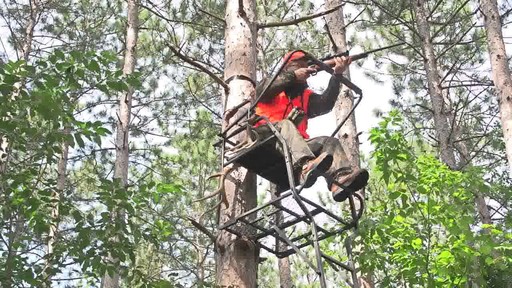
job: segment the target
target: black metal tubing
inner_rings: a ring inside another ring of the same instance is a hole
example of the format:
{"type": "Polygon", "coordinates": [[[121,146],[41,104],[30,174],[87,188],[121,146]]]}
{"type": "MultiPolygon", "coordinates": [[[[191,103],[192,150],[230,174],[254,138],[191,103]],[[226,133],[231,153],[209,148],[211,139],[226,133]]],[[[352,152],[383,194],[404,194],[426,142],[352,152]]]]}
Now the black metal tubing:
{"type": "Polygon", "coordinates": [[[314,244],[318,267],[321,287],[326,287],[325,273],[324,272],[320,253],[321,253],[318,241],[318,234],[316,228],[316,224],[313,217],[305,206],[298,194],[304,187],[304,185],[300,185],[298,191],[296,190],[294,181],[292,164],[291,161],[291,155],[286,142],[280,133],[267,119],[267,123],[278,139],[282,146],[286,161],[287,172],[288,172],[289,185],[293,194],[293,196],[302,210],[307,215],[311,222],[311,226],[315,240],[314,244]]]}
{"type": "Polygon", "coordinates": [[[348,266],[350,265],[345,264],[342,262],[334,258],[322,253],[322,257],[329,261],[327,262],[333,263],[341,267],[346,270],[350,271],[350,272],[354,271],[353,267],[348,266]]]}
{"type": "Polygon", "coordinates": [[[339,217],[335,215],[328,210],[320,206],[308,199],[302,196],[300,196],[303,201],[312,206],[314,206],[320,208],[324,210],[323,212],[332,218],[341,223],[345,225],[349,225],[352,224],[345,221],[339,217]]]}
{"type": "MultiPolygon", "coordinates": [[[[291,221],[283,223],[279,225],[276,224],[279,228],[284,229],[291,226],[296,224],[300,222],[305,222],[308,224],[312,224],[308,221],[304,221],[309,217],[306,215],[302,216],[301,216],[291,221]]],[[[272,230],[268,230],[261,234],[256,235],[255,239],[260,239],[267,236],[272,234],[273,231],[272,230]]],[[[315,216],[321,212],[316,210],[312,213],[314,213],[314,217],[315,216]]]]}
{"type": "Polygon", "coordinates": [[[230,221],[229,221],[222,225],[217,228],[221,230],[233,225],[236,224],[237,220],[241,218],[245,217],[251,214],[259,211],[267,207],[273,203],[274,202],[283,199],[287,197],[292,193],[290,192],[286,193],[285,193],[274,200],[263,205],[252,209],[240,215],[236,218],[230,221]]]}
{"type": "MultiPolygon", "coordinates": [[[[317,242],[321,241],[334,235],[340,234],[345,231],[346,231],[353,227],[344,227],[319,237],[317,242]]],[[[316,240],[310,240],[306,242],[297,246],[300,249],[311,245],[316,240]]],[[[282,251],[281,255],[277,256],[281,258],[294,254],[295,253],[291,253],[290,254],[291,250],[285,250],[287,251],[282,251]]]]}
{"type": "Polygon", "coordinates": [[[275,225],[274,224],[273,228],[284,240],[288,245],[292,247],[292,248],[314,271],[322,277],[323,272],[322,267],[315,267],[309,260],[303,252],[298,248],[295,245],[285,234],[284,232],[275,225]]]}
{"type": "MultiPolygon", "coordinates": [[[[353,242],[352,235],[350,235],[346,238],[345,239],[345,245],[349,262],[349,266],[351,266],[352,270],[351,270],[353,285],[354,288],[359,288],[359,282],[357,276],[356,269],[355,271],[355,266],[353,262],[352,252],[352,248],[351,243],[353,242]]],[[[357,232],[357,228],[356,226],[356,230],[357,232]]]]}
{"type": "Polygon", "coordinates": [[[335,137],[338,132],[348,119],[353,113],[354,112],[356,108],[362,100],[363,96],[362,93],[358,95],[360,96],[358,98],[357,96],[357,101],[355,105],[354,104],[352,108],[350,111],[343,120],[344,121],[340,122],[334,131],[331,135],[331,137],[335,137]]]}
{"type": "Polygon", "coordinates": [[[282,211],[284,211],[289,214],[298,218],[302,216],[289,209],[280,204],[279,205],[271,204],[275,207],[281,210],[282,211]]]}

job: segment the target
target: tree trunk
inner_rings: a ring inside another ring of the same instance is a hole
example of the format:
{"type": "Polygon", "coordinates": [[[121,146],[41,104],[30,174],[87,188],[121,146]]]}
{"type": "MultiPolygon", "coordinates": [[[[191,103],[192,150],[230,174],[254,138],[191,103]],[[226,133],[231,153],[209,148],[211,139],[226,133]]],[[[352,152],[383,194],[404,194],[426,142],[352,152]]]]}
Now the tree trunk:
{"type": "MultiPolygon", "coordinates": [[[[438,71],[438,66],[430,33],[430,26],[427,19],[426,3],[425,0],[417,0],[416,4],[414,7],[416,15],[418,31],[420,36],[424,60],[424,64],[428,82],[428,87],[434,114],[434,124],[439,144],[441,160],[451,168],[455,169],[459,166],[456,157],[454,142],[458,133],[458,126],[453,116],[448,99],[445,103],[445,96],[441,88],[441,82],[438,71]],[[450,124],[448,119],[453,119],[454,123],[450,124]]],[[[481,221],[490,225],[490,213],[485,203],[485,199],[479,191],[475,191],[475,198],[476,208],[480,216],[481,221]]],[[[462,159],[469,159],[469,155],[466,146],[463,142],[459,142],[459,149],[462,159]]]]}
{"type": "MultiPolygon", "coordinates": [[[[453,119],[452,112],[448,107],[444,101],[445,97],[442,92],[440,78],[438,72],[438,67],[434,52],[433,44],[431,40],[429,23],[427,21],[427,13],[424,0],[418,0],[415,6],[417,17],[418,31],[422,40],[422,50],[425,58],[425,68],[427,75],[429,92],[433,106],[435,127],[440,144],[441,154],[441,160],[452,168],[456,168],[458,165],[455,155],[454,141],[458,132],[457,123],[450,124],[447,119],[453,119]]],[[[475,201],[482,223],[490,224],[490,215],[486,205],[484,197],[480,193],[476,192],[475,201]]],[[[466,146],[463,142],[459,142],[459,150],[463,159],[469,159],[469,155],[466,146]]]]}
{"type": "MultiPolygon", "coordinates": [[[[354,167],[360,167],[359,141],[355,117],[355,113],[353,113],[341,128],[338,133],[338,137],[350,162],[350,165],[354,167]]],[[[340,53],[348,50],[346,35],[345,21],[342,6],[338,10],[325,16],[328,28],[333,40],[333,53],[340,53]]],[[[349,114],[353,107],[354,103],[354,96],[351,90],[343,85],[337,100],[334,110],[336,117],[336,123],[340,123],[349,114]]],[[[371,279],[373,278],[371,274],[362,276],[361,274],[360,283],[366,283],[368,288],[373,287],[371,279]]],[[[338,5],[342,2],[339,0],[325,0],[326,10],[338,5]]],[[[350,71],[347,69],[344,76],[350,79],[350,71]]],[[[364,197],[364,188],[356,193],[358,193],[364,197]]],[[[355,204],[358,205],[357,201],[355,204]]]]}
{"type": "MultiPolygon", "coordinates": [[[[283,258],[279,258],[278,261],[279,276],[280,288],[292,288],[293,284],[291,276],[290,260],[288,256],[283,258]]],[[[271,183],[269,190],[271,194],[271,201],[274,201],[280,195],[281,191],[280,192],[275,184],[271,183]]],[[[286,242],[280,241],[276,239],[276,243],[278,251],[285,251],[288,247],[286,242]]],[[[275,214],[275,222],[277,226],[283,223],[283,215],[282,211],[275,214]]]]}
{"type": "MultiPolygon", "coordinates": [[[[114,172],[114,179],[119,179],[121,186],[126,187],[128,183],[129,147],[128,137],[129,139],[129,126],[131,113],[132,99],[134,91],[130,86],[128,91],[120,96],[119,100],[118,119],[116,134],[116,156],[114,172]]],[[[139,23],[138,14],[138,0],[128,0],[126,43],[126,48],[124,58],[123,75],[129,75],[133,73],[136,65],[136,48],[138,36],[139,23]]],[[[116,267],[116,271],[113,275],[105,274],[102,280],[102,287],[107,288],[115,288],[119,287],[119,259],[110,256],[109,259],[116,267]]],[[[111,213],[111,218],[123,218],[125,212],[115,209],[111,213]]]]}
{"type": "MultiPolygon", "coordinates": [[[[24,226],[24,218],[22,214],[15,215],[11,214],[11,221],[10,225],[11,233],[9,233],[7,249],[7,256],[5,262],[5,280],[2,287],[9,288],[13,285],[12,279],[15,267],[15,259],[17,252],[16,244],[24,226]]],[[[32,0],[30,3],[30,11],[29,20],[25,29],[25,40],[21,46],[22,59],[28,62],[29,56],[31,51],[34,29],[40,16],[42,5],[39,0],[32,0]]],[[[6,172],[9,158],[9,140],[6,135],[2,135],[0,142],[0,175],[6,172]]],[[[21,79],[13,93],[11,96],[12,100],[18,98],[19,94],[25,85],[25,79],[21,79]]]]}
{"type": "MultiPolygon", "coordinates": [[[[51,287],[51,277],[54,275],[50,271],[55,261],[54,248],[57,237],[59,221],[59,206],[61,195],[65,188],[66,181],[67,167],[69,148],[69,143],[65,141],[62,145],[62,152],[58,163],[57,172],[57,183],[56,190],[52,194],[51,198],[52,200],[50,213],[51,217],[50,227],[48,235],[47,246],[47,258],[44,270],[43,270],[42,274],[45,280],[45,287],[51,287]]],[[[70,133],[70,129],[66,128],[64,133],[69,134],[70,133]]]]}
{"type": "MultiPolygon", "coordinates": [[[[360,166],[359,155],[359,143],[355,118],[355,114],[352,114],[347,120],[338,133],[338,136],[350,161],[351,165],[358,167],[360,166]]],[[[332,49],[338,49],[333,53],[340,53],[348,50],[346,39],[346,35],[345,22],[343,12],[343,6],[336,11],[325,16],[328,27],[336,46],[332,49]]],[[[352,91],[343,85],[334,109],[337,123],[340,123],[348,114],[353,107],[354,99],[352,91]]],[[[325,0],[326,8],[327,10],[340,4],[341,0],[325,0]]],[[[348,69],[344,74],[350,80],[350,72],[348,69]]]]}
{"type": "MultiPolygon", "coordinates": [[[[29,20],[25,28],[24,41],[21,46],[20,51],[22,55],[22,59],[26,62],[28,62],[29,56],[32,49],[33,33],[39,19],[42,8],[42,3],[38,0],[30,0],[30,11],[29,20]]],[[[4,173],[8,162],[9,154],[9,140],[6,135],[2,135],[0,141],[0,174],[4,173]]],[[[17,98],[21,90],[25,85],[25,80],[21,79],[18,87],[11,96],[12,100],[17,98]]]]}
{"type": "Polygon", "coordinates": [[[426,3],[425,0],[416,0],[414,7],[416,15],[417,27],[420,38],[423,55],[425,69],[428,82],[428,89],[432,106],[435,130],[439,145],[441,160],[454,170],[456,166],[455,150],[453,146],[453,136],[450,128],[449,117],[450,111],[447,109],[444,96],[441,87],[441,80],[438,71],[438,66],[430,33],[430,26],[427,19],[428,14],[425,7],[426,3]]]}
{"type": "MultiPolygon", "coordinates": [[[[243,75],[255,80],[256,76],[256,0],[227,0],[226,5],[225,64],[225,79],[235,75],[243,75]]],[[[225,231],[220,231],[216,245],[217,285],[221,287],[257,287],[257,269],[259,253],[256,243],[244,237],[239,238],[225,231]]],[[[256,205],[256,176],[241,167],[232,173],[226,181],[225,190],[229,206],[222,205],[220,209],[219,222],[221,224],[252,208],[256,205]]],[[[223,100],[225,110],[230,109],[240,103],[245,99],[254,98],[255,88],[250,81],[243,79],[235,79],[229,83],[229,88],[223,100]]],[[[223,126],[227,125],[225,120],[223,126]]]]}
{"type": "Polygon", "coordinates": [[[480,5],[481,11],[484,16],[484,21],[491,64],[493,81],[499,98],[499,102],[501,121],[506,149],[506,153],[509,165],[509,174],[512,178],[512,82],[510,70],[505,48],[502,31],[502,24],[496,0],[481,0],[480,5]]]}

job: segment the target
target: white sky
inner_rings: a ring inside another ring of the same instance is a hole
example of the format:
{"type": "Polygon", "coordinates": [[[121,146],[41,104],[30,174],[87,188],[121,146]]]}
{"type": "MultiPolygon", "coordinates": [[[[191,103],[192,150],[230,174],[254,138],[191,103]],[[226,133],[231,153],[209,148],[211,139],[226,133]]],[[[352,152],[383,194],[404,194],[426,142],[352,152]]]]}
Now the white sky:
{"type": "MultiPolygon", "coordinates": [[[[372,127],[376,126],[379,120],[373,113],[376,109],[383,111],[387,111],[390,109],[389,100],[392,99],[393,95],[390,79],[382,84],[377,83],[372,80],[366,78],[363,73],[365,69],[373,69],[373,61],[367,59],[362,69],[356,65],[350,65],[351,80],[363,90],[363,99],[355,111],[356,119],[356,124],[358,131],[363,133],[358,137],[362,144],[360,148],[361,152],[367,154],[372,150],[368,139],[369,131],[372,127]]],[[[308,134],[312,137],[318,136],[331,135],[334,130],[337,126],[336,120],[333,112],[314,118],[309,121],[308,134]]],[[[314,88],[328,85],[329,75],[324,72],[312,77],[310,81],[310,86],[314,88]]]]}

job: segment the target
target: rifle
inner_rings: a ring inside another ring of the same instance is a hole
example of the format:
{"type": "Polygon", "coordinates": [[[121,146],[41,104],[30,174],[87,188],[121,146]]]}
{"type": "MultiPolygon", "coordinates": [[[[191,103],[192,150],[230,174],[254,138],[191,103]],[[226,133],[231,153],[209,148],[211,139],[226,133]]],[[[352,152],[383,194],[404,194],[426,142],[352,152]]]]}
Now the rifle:
{"type": "MultiPolygon", "coordinates": [[[[371,54],[384,50],[404,45],[406,43],[397,43],[399,44],[395,44],[375,49],[358,54],[350,56],[349,56],[349,52],[348,50],[344,52],[338,54],[330,55],[319,60],[325,64],[330,66],[334,66],[335,62],[334,58],[343,56],[347,57],[347,56],[350,57],[351,61],[356,61],[367,57],[371,54]]],[[[308,62],[308,65],[316,65],[319,63],[313,59],[308,62]]],[[[323,65],[319,65],[319,69],[317,70],[325,70],[320,68],[324,67],[323,66],[323,65]]]]}

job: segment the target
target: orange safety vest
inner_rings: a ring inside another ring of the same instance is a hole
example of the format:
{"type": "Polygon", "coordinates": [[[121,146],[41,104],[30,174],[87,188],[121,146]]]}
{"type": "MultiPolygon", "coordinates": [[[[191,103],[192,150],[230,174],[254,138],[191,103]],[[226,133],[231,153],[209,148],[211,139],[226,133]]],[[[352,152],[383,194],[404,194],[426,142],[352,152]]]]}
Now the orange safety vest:
{"type": "MultiPolygon", "coordinates": [[[[310,138],[306,131],[307,130],[309,98],[313,92],[313,91],[309,89],[305,89],[302,95],[293,99],[289,98],[284,91],[280,93],[269,102],[265,103],[263,102],[259,102],[256,107],[256,114],[258,115],[265,116],[273,123],[280,121],[286,118],[290,112],[294,108],[292,107],[297,107],[301,109],[305,112],[305,115],[301,122],[296,126],[300,134],[306,139],[310,138]]],[[[263,120],[258,122],[255,126],[260,126],[266,122],[263,120]]]]}

